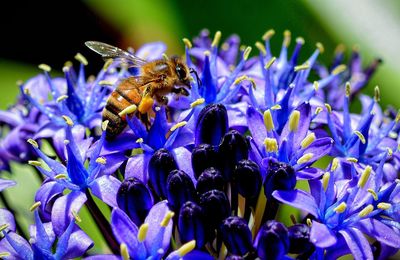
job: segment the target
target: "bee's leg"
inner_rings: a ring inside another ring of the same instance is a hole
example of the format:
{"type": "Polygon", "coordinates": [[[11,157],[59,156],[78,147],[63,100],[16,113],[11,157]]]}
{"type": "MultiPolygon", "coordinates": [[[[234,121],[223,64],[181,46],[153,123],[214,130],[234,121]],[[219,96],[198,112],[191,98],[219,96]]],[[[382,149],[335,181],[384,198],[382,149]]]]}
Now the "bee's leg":
{"type": "Polygon", "coordinates": [[[173,87],[172,92],[176,94],[185,96],[189,96],[190,93],[185,88],[181,87],[177,87],[175,88],[174,89],[173,87]]]}
{"type": "Polygon", "coordinates": [[[159,104],[162,105],[166,106],[168,103],[168,98],[165,96],[156,96],[156,99],[159,104]]]}

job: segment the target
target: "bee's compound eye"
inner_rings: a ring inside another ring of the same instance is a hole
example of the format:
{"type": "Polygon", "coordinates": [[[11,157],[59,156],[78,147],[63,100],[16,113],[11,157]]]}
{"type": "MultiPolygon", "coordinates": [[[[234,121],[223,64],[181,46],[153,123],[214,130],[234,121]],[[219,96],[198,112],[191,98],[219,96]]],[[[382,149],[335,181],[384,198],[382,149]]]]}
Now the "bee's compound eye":
{"type": "Polygon", "coordinates": [[[186,77],[186,72],[184,68],[183,68],[179,65],[177,65],[176,68],[176,72],[180,80],[184,80],[186,77]]]}

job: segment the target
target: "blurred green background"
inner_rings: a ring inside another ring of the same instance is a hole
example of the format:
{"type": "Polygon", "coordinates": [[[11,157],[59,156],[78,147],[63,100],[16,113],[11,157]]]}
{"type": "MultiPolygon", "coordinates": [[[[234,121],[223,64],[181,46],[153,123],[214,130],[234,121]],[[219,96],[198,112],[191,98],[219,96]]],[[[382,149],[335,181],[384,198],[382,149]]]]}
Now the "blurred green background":
{"type": "MultiPolygon", "coordinates": [[[[151,41],[162,41],[168,44],[168,54],[182,54],[184,49],[181,39],[185,37],[191,39],[198,34],[201,29],[208,28],[212,35],[218,30],[222,31],[223,39],[233,33],[237,33],[241,38],[243,44],[253,46],[266,30],[273,28],[277,34],[272,40],[272,50],[277,56],[283,39],[282,34],[285,29],[291,30],[293,38],[302,36],[306,43],[302,51],[301,60],[305,60],[314,50],[316,42],[323,42],[326,51],[320,57],[320,61],[330,65],[335,47],[341,42],[347,46],[347,58],[354,45],[358,45],[366,65],[376,57],[381,57],[384,62],[379,68],[366,90],[367,94],[372,94],[373,86],[380,85],[382,105],[391,104],[399,107],[400,103],[396,95],[400,84],[400,53],[397,49],[400,45],[400,1],[348,0],[327,1],[309,0],[277,0],[273,1],[259,0],[248,1],[210,0],[187,1],[181,0],[168,1],[162,0],[143,1],[135,0],[95,0],[65,1],[40,1],[10,2],[0,16],[0,25],[2,29],[2,39],[0,43],[0,109],[4,109],[13,103],[18,92],[16,80],[26,80],[39,73],[38,64],[45,63],[53,68],[52,75],[59,75],[66,60],[73,60],[75,53],[80,52],[89,59],[88,73],[94,74],[104,64],[99,56],[87,49],[83,43],[88,40],[97,40],[125,48],[129,46],[137,48],[142,44],[151,41]]],[[[25,221],[33,216],[28,210],[33,201],[34,192],[40,184],[26,167],[13,166],[18,182],[30,183],[32,189],[26,189],[22,183],[6,192],[8,198],[13,198],[13,206],[20,209],[18,213],[25,221]]]]}

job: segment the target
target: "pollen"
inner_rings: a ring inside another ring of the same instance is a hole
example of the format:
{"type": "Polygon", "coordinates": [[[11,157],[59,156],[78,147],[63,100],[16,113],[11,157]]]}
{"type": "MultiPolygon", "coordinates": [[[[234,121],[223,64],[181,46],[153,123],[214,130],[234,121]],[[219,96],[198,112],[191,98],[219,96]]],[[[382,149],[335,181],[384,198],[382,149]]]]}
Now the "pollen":
{"type": "Polygon", "coordinates": [[[264,143],[265,147],[267,152],[276,152],[278,151],[278,147],[277,140],[274,138],[265,138],[264,143]]]}
{"type": "Polygon", "coordinates": [[[314,156],[314,154],[312,153],[306,153],[297,160],[297,164],[302,164],[310,161],[314,156]]]}
{"type": "Polygon", "coordinates": [[[346,210],[347,206],[348,205],[344,202],[341,203],[335,208],[334,209],[335,212],[338,213],[342,213],[346,210]]]}
{"type": "Polygon", "coordinates": [[[29,210],[32,212],[36,209],[41,206],[41,202],[39,201],[36,202],[31,206],[29,210]]]}
{"type": "Polygon", "coordinates": [[[354,130],[354,134],[356,134],[362,143],[363,144],[367,143],[366,142],[366,140],[364,136],[360,131],[356,130],[355,132],[354,130]]]}
{"type": "Polygon", "coordinates": [[[246,47],[246,48],[243,53],[243,59],[246,61],[247,60],[252,49],[251,47],[246,47]]]}
{"type": "Polygon", "coordinates": [[[267,54],[266,48],[265,48],[264,44],[260,43],[262,42],[257,41],[255,44],[255,45],[264,56],[267,54]]]}
{"type": "Polygon", "coordinates": [[[269,131],[274,130],[275,126],[274,127],[273,119],[271,113],[269,109],[268,109],[264,112],[263,116],[264,122],[264,124],[268,132],[269,131]]]}
{"type": "Polygon", "coordinates": [[[125,243],[121,243],[120,246],[120,253],[123,260],[129,260],[130,258],[130,257],[127,246],[125,243]]]}
{"type": "Polygon", "coordinates": [[[103,71],[107,71],[111,64],[113,63],[113,59],[109,58],[111,59],[107,59],[105,63],[104,62],[103,71]]]}
{"type": "Polygon", "coordinates": [[[67,99],[68,97],[68,95],[63,95],[59,96],[56,100],[57,103],[58,101],[58,103],[62,101],[67,99]]]}
{"type": "Polygon", "coordinates": [[[71,212],[76,222],[80,223],[81,221],[82,223],[82,220],[78,214],[75,210],[71,210],[73,211],[71,212]]]}
{"type": "Polygon", "coordinates": [[[379,86],[375,86],[374,91],[374,98],[375,102],[379,102],[380,100],[380,90],[379,86]]]}
{"type": "Polygon", "coordinates": [[[358,159],[353,157],[348,157],[347,156],[346,161],[354,163],[357,163],[358,161],[358,159]]]}
{"type": "Polygon", "coordinates": [[[171,133],[172,132],[181,127],[185,126],[187,123],[187,121],[182,121],[174,125],[170,128],[171,133]]]}
{"type": "Polygon", "coordinates": [[[54,177],[54,178],[59,180],[62,179],[66,179],[69,177],[65,174],[59,174],[55,176],[54,177]]]}
{"type": "Polygon", "coordinates": [[[370,214],[373,210],[374,209],[373,205],[369,204],[369,205],[364,208],[364,209],[359,212],[358,216],[361,217],[365,217],[370,214]]]}
{"type": "Polygon", "coordinates": [[[337,75],[343,72],[347,69],[347,66],[343,64],[339,65],[333,69],[332,73],[333,75],[337,75]]]}
{"type": "Polygon", "coordinates": [[[190,49],[192,48],[192,44],[190,40],[186,38],[183,38],[182,40],[187,48],[190,49]]]}
{"type": "Polygon", "coordinates": [[[178,250],[178,255],[181,257],[185,256],[187,254],[193,250],[196,246],[196,241],[194,240],[192,240],[182,245],[178,250]]]}
{"type": "Polygon", "coordinates": [[[98,157],[96,160],[96,164],[97,163],[104,165],[106,164],[106,158],[102,157],[98,157]]]}
{"type": "Polygon", "coordinates": [[[266,69],[270,69],[270,68],[274,63],[276,61],[276,57],[273,57],[266,63],[264,68],[266,69]]]}
{"type": "Polygon", "coordinates": [[[167,226],[169,222],[172,218],[174,216],[174,212],[170,211],[168,211],[165,215],[163,219],[160,224],[160,226],[164,227],[168,227],[167,226]]]}
{"type": "Polygon", "coordinates": [[[325,51],[323,44],[319,42],[317,42],[316,45],[317,48],[321,54],[324,53],[324,49],[325,51]]]}
{"type": "Polygon", "coordinates": [[[138,232],[137,239],[138,237],[139,242],[143,242],[145,239],[146,238],[149,226],[149,224],[147,223],[145,223],[141,225],[138,232]]]}
{"type": "Polygon", "coordinates": [[[29,165],[40,167],[42,166],[42,163],[40,161],[30,160],[28,162],[29,165]]]}
{"type": "Polygon", "coordinates": [[[103,86],[112,86],[115,84],[113,82],[105,80],[102,80],[98,82],[98,85],[103,86]]]}
{"type": "Polygon", "coordinates": [[[68,126],[73,126],[73,122],[71,118],[65,115],[62,116],[62,117],[65,121],[68,126]]]}
{"type": "Polygon", "coordinates": [[[121,117],[125,116],[125,115],[133,113],[137,110],[137,106],[134,104],[133,104],[129,106],[124,109],[120,112],[117,114],[121,117]]]}
{"type": "Polygon", "coordinates": [[[143,143],[144,142],[143,138],[139,138],[134,142],[139,143],[143,143]]]}
{"type": "Polygon", "coordinates": [[[322,180],[322,182],[324,190],[325,191],[326,191],[329,183],[330,178],[330,174],[331,173],[327,172],[323,175],[322,180]]]}
{"type": "Polygon", "coordinates": [[[325,103],[325,106],[329,114],[330,112],[331,114],[332,110],[331,106],[327,103],[325,103]]]}
{"type": "Polygon", "coordinates": [[[78,53],[77,53],[74,58],[84,65],[86,66],[88,65],[88,61],[87,60],[82,54],[78,53]]]}
{"type": "Polygon", "coordinates": [[[196,100],[190,104],[190,107],[193,108],[197,106],[205,103],[205,99],[204,98],[200,98],[196,100]]]}
{"type": "Polygon", "coordinates": [[[154,100],[149,96],[145,96],[142,100],[139,105],[138,110],[141,114],[145,114],[146,113],[150,110],[154,103],[154,100]]]}
{"type": "Polygon", "coordinates": [[[318,81],[314,81],[313,83],[313,87],[315,91],[318,91],[319,87],[319,82],[318,81]]]}
{"type": "Polygon", "coordinates": [[[27,142],[31,144],[34,148],[38,148],[38,144],[35,140],[31,139],[28,139],[27,142]]]}
{"type": "Polygon", "coordinates": [[[350,82],[346,82],[345,89],[346,97],[350,97],[351,93],[351,87],[350,82]]]}
{"type": "Polygon", "coordinates": [[[321,107],[317,107],[315,111],[315,115],[317,115],[323,111],[323,108],[321,107]]]}
{"type": "Polygon", "coordinates": [[[378,196],[376,192],[372,189],[368,189],[367,191],[371,194],[374,200],[377,201],[378,200],[378,196]]]}
{"type": "Polygon", "coordinates": [[[4,224],[0,225],[0,232],[1,232],[8,228],[10,225],[6,223],[7,224],[4,224]]]}
{"type": "Polygon", "coordinates": [[[284,33],[284,40],[283,44],[286,48],[287,47],[290,45],[291,37],[291,32],[289,30],[285,30],[284,33]]]}
{"type": "Polygon", "coordinates": [[[391,208],[391,204],[382,202],[378,204],[377,207],[378,208],[383,210],[387,210],[391,208]]]}
{"type": "Polygon", "coordinates": [[[277,104],[273,106],[272,105],[271,110],[280,110],[281,108],[282,107],[278,104],[277,104]]]}
{"type": "Polygon", "coordinates": [[[337,158],[333,158],[331,166],[331,171],[333,171],[331,172],[336,171],[337,168],[339,164],[339,160],[337,158]]]}
{"type": "Polygon", "coordinates": [[[214,36],[214,38],[211,46],[214,47],[218,46],[219,43],[221,38],[221,31],[217,31],[214,36]]]}
{"type": "Polygon", "coordinates": [[[303,149],[307,147],[314,142],[316,138],[315,133],[311,133],[309,134],[305,137],[301,143],[301,148],[303,149]]]}
{"type": "Polygon", "coordinates": [[[303,37],[297,37],[296,39],[296,43],[302,45],[304,45],[305,41],[303,37]]]}
{"type": "Polygon", "coordinates": [[[263,40],[266,41],[272,38],[272,37],[275,33],[276,32],[272,29],[270,29],[264,33],[262,37],[263,40]]]}
{"type": "Polygon", "coordinates": [[[366,166],[366,167],[361,175],[357,185],[359,188],[363,188],[367,182],[370,176],[371,170],[372,172],[372,167],[370,166],[366,166]]]}
{"type": "Polygon", "coordinates": [[[289,120],[289,129],[292,133],[293,132],[297,131],[299,123],[300,117],[300,112],[298,110],[294,110],[291,114],[289,120]]]}
{"type": "Polygon", "coordinates": [[[38,64],[38,68],[46,72],[50,72],[51,71],[51,67],[49,65],[45,64],[40,64],[39,66],[38,64]]]}
{"type": "Polygon", "coordinates": [[[310,228],[312,226],[312,222],[310,218],[308,218],[306,219],[306,223],[310,228]]]}
{"type": "Polygon", "coordinates": [[[302,70],[306,70],[310,68],[310,65],[307,63],[300,65],[294,67],[294,71],[297,72],[302,70]]]}

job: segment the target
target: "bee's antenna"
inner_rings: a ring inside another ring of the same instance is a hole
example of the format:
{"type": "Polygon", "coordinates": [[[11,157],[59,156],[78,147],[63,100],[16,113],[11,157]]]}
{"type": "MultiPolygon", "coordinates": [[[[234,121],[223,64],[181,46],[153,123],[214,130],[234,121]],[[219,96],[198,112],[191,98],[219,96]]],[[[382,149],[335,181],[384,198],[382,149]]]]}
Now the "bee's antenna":
{"type": "Polygon", "coordinates": [[[198,75],[197,71],[192,68],[189,69],[190,73],[194,73],[196,77],[197,82],[199,87],[203,84],[202,83],[198,75]]]}

